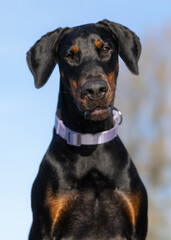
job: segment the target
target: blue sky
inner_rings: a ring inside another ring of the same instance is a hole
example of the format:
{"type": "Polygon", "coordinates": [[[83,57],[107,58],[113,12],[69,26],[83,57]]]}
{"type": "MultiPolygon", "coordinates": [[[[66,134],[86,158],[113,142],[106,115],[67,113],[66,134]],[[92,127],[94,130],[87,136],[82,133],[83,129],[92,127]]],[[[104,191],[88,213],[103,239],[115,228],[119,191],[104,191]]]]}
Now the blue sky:
{"type": "Polygon", "coordinates": [[[1,78],[0,83],[0,197],[0,239],[11,240],[22,240],[27,238],[31,222],[30,195],[32,183],[37,173],[40,162],[51,140],[57,101],[58,91],[58,83],[59,75],[57,66],[47,84],[42,88],[38,90],[34,88],[33,78],[28,69],[25,58],[26,53],[33,44],[37,40],[44,34],[59,27],[72,26],[98,21],[106,18],[112,21],[118,22],[129,27],[142,39],[147,30],[153,30],[157,31],[158,27],[166,23],[171,22],[171,0],[166,0],[152,1],[147,0],[141,1],[134,0],[130,1],[98,0],[73,0],[53,1],[34,0],[24,1],[18,0],[12,1],[6,0],[1,3],[0,14],[0,74],[1,78]]]}

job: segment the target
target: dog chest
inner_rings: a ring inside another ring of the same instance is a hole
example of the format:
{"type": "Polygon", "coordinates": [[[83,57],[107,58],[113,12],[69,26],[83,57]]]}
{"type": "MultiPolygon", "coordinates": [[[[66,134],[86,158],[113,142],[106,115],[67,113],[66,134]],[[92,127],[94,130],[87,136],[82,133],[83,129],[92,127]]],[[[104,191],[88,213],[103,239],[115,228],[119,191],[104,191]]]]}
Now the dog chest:
{"type": "MultiPolygon", "coordinates": [[[[72,239],[80,239],[75,236],[80,236],[83,234],[88,239],[99,236],[99,240],[101,236],[108,238],[113,237],[121,234],[119,231],[121,225],[125,225],[130,216],[128,215],[130,214],[124,206],[126,205],[126,202],[116,189],[115,182],[110,179],[97,169],[91,169],[83,176],[78,180],[76,185],[66,189],[59,189],[58,192],[49,192],[47,201],[48,203],[49,213],[51,220],[51,231],[52,235],[57,236],[60,234],[64,235],[62,239],[66,239],[71,236],[75,237],[72,239]],[[106,229],[108,230],[106,233],[106,229]]],[[[127,226],[128,230],[131,225],[128,221],[127,226]]]]}

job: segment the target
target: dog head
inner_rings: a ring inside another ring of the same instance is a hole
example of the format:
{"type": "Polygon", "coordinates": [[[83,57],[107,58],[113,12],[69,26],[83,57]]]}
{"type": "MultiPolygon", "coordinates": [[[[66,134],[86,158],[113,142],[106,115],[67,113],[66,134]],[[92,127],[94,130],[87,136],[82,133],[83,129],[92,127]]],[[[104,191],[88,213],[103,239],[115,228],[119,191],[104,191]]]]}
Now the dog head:
{"type": "Polygon", "coordinates": [[[141,46],[138,37],[131,31],[127,28],[119,24],[106,20],[104,20],[95,24],[89,24],[71,28],[59,28],[52,32],[48,33],[39,40],[35,44],[27,53],[27,59],[28,65],[35,79],[35,86],[38,88],[42,87],[47,81],[57,62],[59,66],[61,77],[61,82],[68,93],[72,96],[79,111],[82,114],[88,119],[95,121],[105,120],[110,113],[112,108],[115,95],[116,83],[118,72],[118,55],[119,55],[133,74],[138,74],[138,62],[141,51],[141,46]]]}

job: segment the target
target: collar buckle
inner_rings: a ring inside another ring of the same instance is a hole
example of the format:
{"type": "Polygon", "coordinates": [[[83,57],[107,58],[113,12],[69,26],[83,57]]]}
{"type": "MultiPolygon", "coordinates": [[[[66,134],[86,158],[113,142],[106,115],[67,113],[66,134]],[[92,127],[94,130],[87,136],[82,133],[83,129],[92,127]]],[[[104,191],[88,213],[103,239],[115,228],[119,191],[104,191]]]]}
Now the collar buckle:
{"type": "Polygon", "coordinates": [[[81,146],[81,134],[79,133],[74,133],[69,131],[67,134],[66,139],[67,139],[67,143],[70,145],[79,146],[81,146]]]}

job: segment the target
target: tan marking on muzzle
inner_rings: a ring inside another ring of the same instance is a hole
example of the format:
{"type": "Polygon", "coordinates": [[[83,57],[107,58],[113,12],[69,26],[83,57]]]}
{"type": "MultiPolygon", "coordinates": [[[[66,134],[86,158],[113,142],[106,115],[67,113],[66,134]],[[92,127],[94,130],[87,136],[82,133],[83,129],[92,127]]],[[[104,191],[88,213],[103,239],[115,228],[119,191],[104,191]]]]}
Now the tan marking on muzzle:
{"type": "Polygon", "coordinates": [[[110,86],[115,88],[113,89],[116,89],[116,77],[115,72],[110,72],[112,73],[108,73],[108,77],[110,86]]]}
{"type": "Polygon", "coordinates": [[[115,70],[116,76],[116,78],[118,74],[119,64],[117,59],[116,64],[115,70]]]}
{"type": "Polygon", "coordinates": [[[62,78],[66,77],[64,75],[64,73],[61,69],[61,73],[60,71],[62,78]]]}
{"type": "Polygon", "coordinates": [[[72,84],[74,92],[78,91],[77,90],[77,81],[73,79],[72,82],[72,84]]]}
{"type": "Polygon", "coordinates": [[[117,59],[116,64],[116,71],[118,71],[119,64],[117,59]]]}

